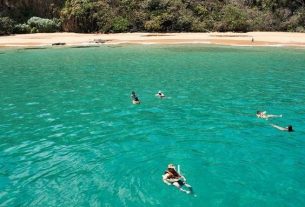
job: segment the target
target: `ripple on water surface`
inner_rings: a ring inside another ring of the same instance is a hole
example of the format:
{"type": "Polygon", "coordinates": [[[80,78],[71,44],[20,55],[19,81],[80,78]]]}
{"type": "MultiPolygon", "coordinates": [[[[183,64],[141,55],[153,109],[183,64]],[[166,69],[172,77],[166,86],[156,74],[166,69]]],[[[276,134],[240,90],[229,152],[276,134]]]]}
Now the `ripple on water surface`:
{"type": "Polygon", "coordinates": [[[145,46],[136,46],[85,48],[70,48],[35,50],[9,50],[0,55],[0,139],[0,206],[166,206],[169,202],[174,206],[305,206],[305,185],[303,181],[305,169],[304,159],[305,155],[304,146],[303,101],[305,57],[303,51],[293,49],[216,47],[200,46],[145,46]],[[197,197],[187,195],[162,183],[161,176],[168,163],[180,164],[182,172],[193,187],[197,197]],[[265,110],[274,114],[283,114],[283,118],[266,120],[256,119],[256,110],[265,110]],[[285,133],[270,127],[271,123],[286,126],[292,123],[296,131],[292,133],[285,133]],[[131,105],[130,93],[134,89],[142,101],[141,105],[131,105]],[[168,98],[161,100],[153,95],[159,90],[164,91],[168,98]]]}

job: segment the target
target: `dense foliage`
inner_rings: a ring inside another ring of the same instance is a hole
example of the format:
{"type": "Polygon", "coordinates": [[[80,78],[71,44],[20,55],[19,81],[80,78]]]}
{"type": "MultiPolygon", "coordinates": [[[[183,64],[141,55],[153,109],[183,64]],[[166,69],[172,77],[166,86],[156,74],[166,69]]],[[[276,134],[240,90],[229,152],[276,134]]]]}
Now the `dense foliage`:
{"type": "Polygon", "coordinates": [[[27,25],[30,27],[32,32],[34,31],[37,32],[55,32],[59,30],[60,26],[60,21],[57,19],[46,19],[38,17],[32,17],[27,21],[27,25]]]}
{"type": "Polygon", "coordinates": [[[72,32],[133,32],[137,31],[166,32],[170,32],[191,31],[195,32],[218,31],[234,31],[241,32],[262,30],[265,31],[292,31],[305,32],[305,0],[38,0],[34,1],[30,0],[0,0],[0,34],[39,32],[67,31],[72,32]]]}
{"type": "Polygon", "coordinates": [[[0,35],[6,35],[12,33],[14,26],[14,21],[8,17],[0,17],[0,35]]]}

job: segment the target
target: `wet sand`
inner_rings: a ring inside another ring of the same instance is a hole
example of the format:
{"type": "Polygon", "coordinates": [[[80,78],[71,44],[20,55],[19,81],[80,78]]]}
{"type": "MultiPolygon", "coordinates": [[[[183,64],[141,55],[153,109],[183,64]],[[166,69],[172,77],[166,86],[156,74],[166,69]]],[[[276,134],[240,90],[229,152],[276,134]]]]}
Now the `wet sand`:
{"type": "Polygon", "coordinates": [[[299,47],[305,47],[305,33],[272,32],[251,32],[247,33],[130,33],[108,34],[91,34],[69,33],[47,33],[27,34],[4,36],[0,36],[0,48],[13,47],[40,47],[51,46],[56,43],[62,43],[67,46],[86,46],[104,44],[212,44],[223,45],[246,46],[276,46],[299,47]]]}

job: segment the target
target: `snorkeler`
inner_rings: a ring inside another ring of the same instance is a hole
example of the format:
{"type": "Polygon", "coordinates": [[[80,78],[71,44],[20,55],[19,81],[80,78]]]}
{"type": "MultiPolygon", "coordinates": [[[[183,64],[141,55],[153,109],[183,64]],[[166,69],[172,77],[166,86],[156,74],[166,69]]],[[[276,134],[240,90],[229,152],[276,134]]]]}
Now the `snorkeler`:
{"type": "Polygon", "coordinates": [[[132,91],[131,95],[132,103],[135,104],[140,104],[140,100],[139,99],[134,91],[132,91]]]}
{"type": "Polygon", "coordinates": [[[265,119],[272,118],[282,117],[282,115],[277,115],[267,114],[266,111],[260,112],[262,111],[257,111],[256,116],[259,118],[265,119]]]}
{"type": "Polygon", "coordinates": [[[294,131],[292,125],[288,125],[287,127],[282,127],[272,124],[270,125],[273,126],[273,127],[282,131],[294,132],[292,131],[294,131]]]}
{"type": "Polygon", "coordinates": [[[186,182],[186,178],[178,173],[176,170],[175,166],[173,164],[169,164],[167,169],[164,173],[162,177],[163,178],[163,182],[167,184],[168,185],[173,185],[179,189],[179,190],[188,194],[193,193],[191,185],[187,184],[186,182]],[[188,190],[183,189],[184,186],[188,188],[188,190]]]}
{"type": "Polygon", "coordinates": [[[157,96],[162,99],[163,98],[166,96],[161,92],[163,91],[158,91],[158,93],[154,95],[157,96]]]}

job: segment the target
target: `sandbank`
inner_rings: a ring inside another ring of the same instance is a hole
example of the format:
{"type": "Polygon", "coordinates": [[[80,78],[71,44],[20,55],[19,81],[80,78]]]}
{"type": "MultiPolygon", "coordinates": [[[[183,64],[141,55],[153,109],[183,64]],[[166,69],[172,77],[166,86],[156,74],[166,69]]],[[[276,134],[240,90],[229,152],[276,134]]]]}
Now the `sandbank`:
{"type": "Polygon", "coordinates": [[[217,32],[213,33],[129,33],[107,34],[91,34],[69,33],[47,33],[25,34],[5,36],[0,36],[0,48],[15,47],[40,47],[51,46],[55,43],[65,43],[66,46],[88,46],[104,44],[211,44],[237,46],[276,46],[299,47],[305,47],[305,33],[274,32],[259,32],[237,33],[220,33],[217,32]]]}

